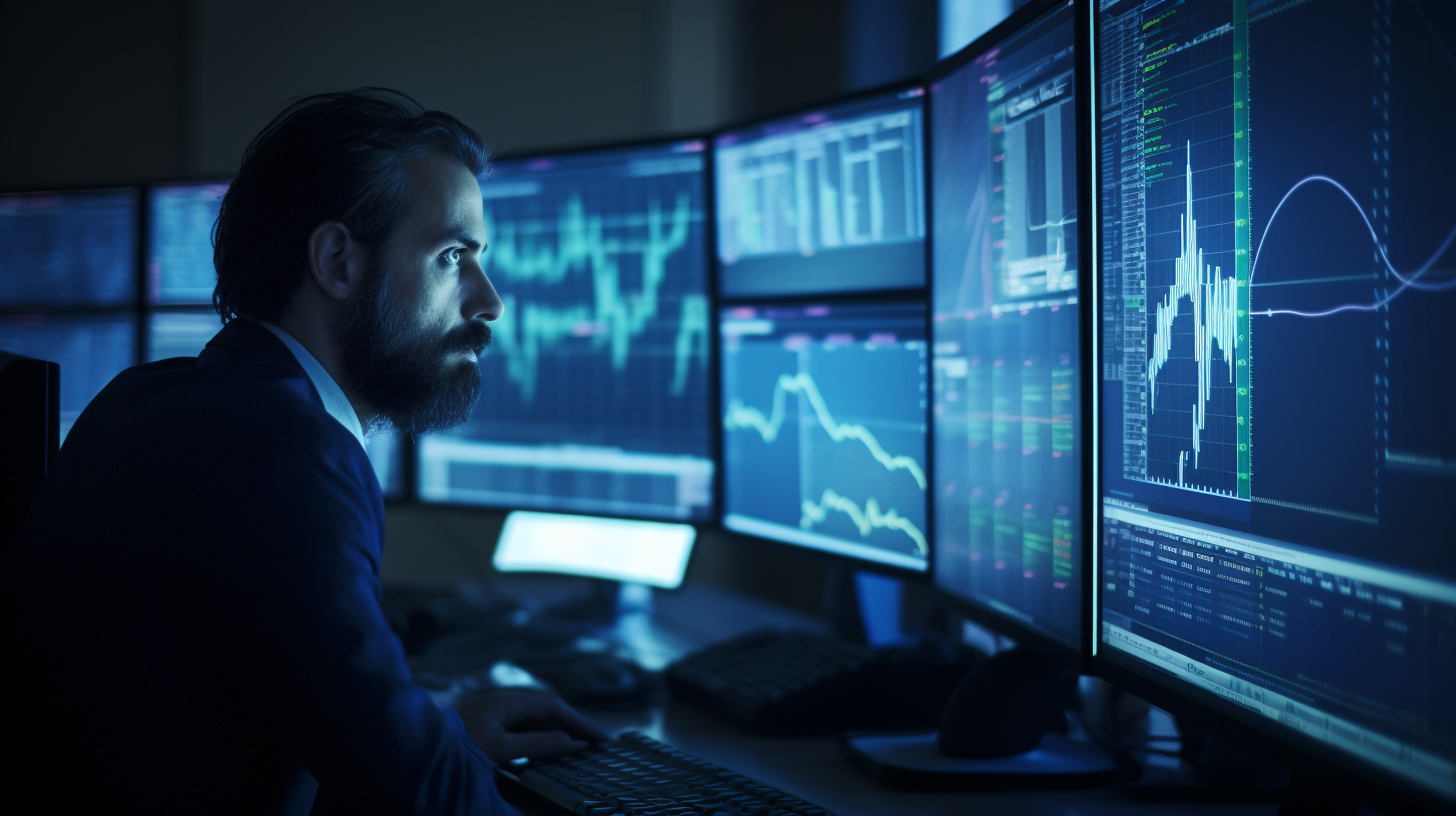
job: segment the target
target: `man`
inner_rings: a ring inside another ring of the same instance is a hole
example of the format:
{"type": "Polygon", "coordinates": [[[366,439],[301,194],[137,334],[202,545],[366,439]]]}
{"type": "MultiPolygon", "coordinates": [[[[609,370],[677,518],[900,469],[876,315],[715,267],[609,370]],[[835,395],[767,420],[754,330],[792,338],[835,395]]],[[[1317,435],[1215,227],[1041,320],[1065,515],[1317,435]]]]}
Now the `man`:
{"type": "Polygon", "coordinates": [[[16,757],[5,798],[25,811],[268,812],[301,811],[514,813],[494,791],[490,761],[570,750],[607,736],[549,694],[498,691],[456,711],[437,708],[411,678],[380,608],[379,568],[384,527],[381,492],[362,445],[365,430],[391,424],[409,434],[446,428],[466,420],[482,389],[477,361],[503,305],[480,265],[486,246],[479,183],[488,156],[478,136],[457,120],[394,92],[366,89],[303,99],[287,108],[251,143],[221,209],[215,233],[216,307],[225,324],[197,358],[172,359],[128,369],[107,386],[78,419],[4,567],[5,648],[12,681],[6,735],[16,757]]]}

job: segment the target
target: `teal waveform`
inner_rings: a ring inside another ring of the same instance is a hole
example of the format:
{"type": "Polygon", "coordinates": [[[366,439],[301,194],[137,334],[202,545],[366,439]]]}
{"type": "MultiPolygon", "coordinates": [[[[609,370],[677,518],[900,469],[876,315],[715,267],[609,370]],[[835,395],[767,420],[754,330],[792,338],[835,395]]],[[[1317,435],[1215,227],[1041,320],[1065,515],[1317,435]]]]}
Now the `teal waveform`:
{"type": "MultiPolygon", "coordinates": [[[[1186,149],[1186,210],[1180,221],[1180,255],[1175,260],[1175,282],[1156,308],[1154,338],[1146,375],[1149,391],[1148,412],[1154,411],[1157,375],[1169,359],[1173,341],[1172,327],[1184,298],[1189,299],[1193,311],[1194,353],[1197,364],[1198,391],[1196,401],[1192,408],[1192,431],[1193,465],[1197,469],[1202,433],[1206,426],[1206,405],[1211,396],[1213,354],[1216,343],[1228,366],[1231,386],[1234,378],[1233,354],[1237,343],[1237,283],[1234,278],[1223,276],[1219,267],[1203,264],[1203,251],[1197,244],[1197,223],[1193,216],[1193,196],[1190,143],[1186,149]]],[[[1180,482],[1183,463],[1180,457],[1180,482]]]]}
{"type": "MultiPolygon", "coordinates": [[[[636,239],[608,236],[604,217],[587,213],[579,196],[570,197],[559,214],[555,242],[543,241],[511,222],[496,223],[488,209],[485,215],[486,234],[492,242],[487,257],[491,272],[506,289],[511,281],[558,284],[574,273],[591,274],[593,302],[560,306],[534,301],[519,302],[511,293],[503,296],[505,311],[494,327],[491,351],[506,356],[508,378],[519,386],[525,402],[535,401],[540,353],[571,337],[590,337],[595,347],[608,346],[613,370],[625,368],[633,342],[660,313],[659,290],[667,275],[667,261],[687,245],[691,215],[689,196],[679,195],[672,211],[666,218],[655,200],[649,203],[645,216],[646,238],[636,239]],[[641,291],[627,292],[622,288],[621,258],[631,255],[640,257],[641,291]]],[[[684,393],[693,358],[706,367],[709,324],[707,298],[700,293],[682,296],[674,352],[674,372],[670,391],[675,395],[684,393]]]]}
{"type": "Polygon", "coordinates": [[[928,547],[924,534],[909,520],[903,517],[893,508],[882,512],[875,497],[868,499],[863,510],[852,500],[842,496],[831,488],[825,488],[818,503],[807,500],[802,501],[800,527],[806,530],[825,521],[830,510],[844,513],[858,529],[862,537],[866,537],[876,529],[899,530],[915,542],[919,554],[928,555],[928,547]]]}
{"type": "Polygon", "coordinates": [[[750,429],[757,431],[766,443],[773,443],[781,429],[786,415],[786,400],[789,393],[800,394],[808,400],[820,424],[833,441],[857,440],[865,446],[873,458],[888,470],[906,470],[923,491],[926,487],[926,477],[920,464],[910,456],[889,454],[880,444],[871,432],[864,425],[849,423],[837,423],[811,377],[806,372],[795,375],[783,374],[777,380],[770,413],[767,417],[755,407],[745,405],[738,397],[730,401],[724,425],[727,430],[750,429]]]}

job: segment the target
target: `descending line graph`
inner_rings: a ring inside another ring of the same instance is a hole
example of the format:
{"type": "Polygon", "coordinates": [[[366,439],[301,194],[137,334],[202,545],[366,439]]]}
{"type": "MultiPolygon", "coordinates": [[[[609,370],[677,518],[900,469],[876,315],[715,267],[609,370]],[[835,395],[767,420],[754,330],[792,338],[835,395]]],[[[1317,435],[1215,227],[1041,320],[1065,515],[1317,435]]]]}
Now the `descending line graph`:
{"type": "Polygon", "coordinates": [[[906,303],[814,306],[725,307],[722,312],[722,398],[724,519],[730,529],[886,563],[923,569],[927,552],[927,383],[928,347],[923,306],[906,303]]]}
{"type": "Polygon", "coordinates": [[[867,500],[863,509],[854,501],[841,495],[832,488],[826,488],[817,502],[805,499],[801,504],[802,515],[799,526],[806,530],[825,521],[831,510],[845,514],[860,532],[862,537],[867,537],[876,529],[899,530],[914,542],[919,553],[928,555],[928,545],[923,532],[913,523],[899,514],[895,507],[882,511],[877,500],[872,497],[867,500]]]}
{"type": "Polygon", "coordinates": [[[1413,272],[1403,273],[1395,268],[1364,209],[1350,191],[1335,179],[1325,175],[1316,174],[1304,178],[1297,182],[1283,195],[1270,216],[1255,253],[1250,275],[1251,285],[1265,244],[1276,219],[1285,204],[1296,191],[1309,184],[1322,183],[1335,187],[1355,208],[1367,230],[1386,269],[1399,281],[1400,285],[1368,304],[1345,304],[1322,310],[1310,311],[1291,309],[1266,309],[1251,312],[1257,316],[1286,315],[1309,318],[1325,317],[1346,312],[1367,312],[1379,309],[1409,289],[1424,291],[1445,291],[1456,288],[1456,277],[1439,282],[1426,282],[1421,279],[1456,241],[1456,227],[1452,228],[1443,241],[1425,262],[1413,272]]]}
{"type": "MultiPolygon", "coordinates": [[[[506,356],[508,378],[519,386],[524,402],[535,401],[541,352],[571,338],[590,337],[592,347],[609,347],[612,370],[625,369],[633,343],[663,311],[659,293],[667,277],[668,261],[688,244],[691,209],[688,195],[679,195],[670,214],[664,214],[658,202],[649,202],[643,223],[647,237],[640,239],[609,236],[605,217],[588,214],[579,196],[569,197],[559,213],[555,243],[535,240],[535,234],[510,221],[497,222],[487,210],[486,230],[493,240],[487,257],[490,270],[508,283],[560,284],[573,274],[590,275],[592,302],[564,306],[533,301],[519,302],[513,294],[504,295],[505,311],[496,325],[491,350],[506,356]],[[633,256],[640,262],[641,290],[628,292],[623,286],[624,259],[633,256]]],[[[693,360],[706,367],[709,323],[706,296],[697,293],[682,295],[672,349],[674,363],[670,392],[677,396],[684,392],[693,360]]]]}
{"type": "Polygon", "coordinates": [[[807,373],[783,374],[778,377],[773,395],[772,407],[767,417],[756,408],[747,405],[738,397],[731,398],[724,422],[725,430],[750,429],[757,432],[765,443],[774,443],[785,421],[787,397],[790,393],[803,396],[809,403],[819,424],[835,443],[853,439],[863,444],[873,458],[888,471],[905,470],[923,491],[926,487],[926,478],[923,468],[914,458],[906,455],[893,455],[884,449],[870,430],[861,424],[836,422],[812,377],[807,373]]]}
{"type": "MultiPolygon", "coordinates": [[[[1223,275],[1220,267],[1206,264],[1197,237],[1197,221],[1193,217],[1193,195],[1190,144],[1186,149],[1186,209],[1180,220],[1180,254],[1175,260],[1175,276],[1173,285],[1155,309],[1153,346],[1148,361],[1149,414],[1155,410],[1158,374],[1169,361],[1173,343],[1173,325],[1180,312],[1181,303],[1186,297],[1191,303],[1194,331],[1193,346],[1197,369],[1197,395],[1192,407],[1193,468],[1197,468],[1203,433],[1207,425],[1207,406],[1212,390],[1214,349],[1215,345],[1228,364],[1229,385],[1233,386],[1234,372],[1233,355],[1238,344],[1238,284],[1234,277],[1223,275]]],[[[1183,468],[1180,458],[1180,483],[1183,468]]]]}

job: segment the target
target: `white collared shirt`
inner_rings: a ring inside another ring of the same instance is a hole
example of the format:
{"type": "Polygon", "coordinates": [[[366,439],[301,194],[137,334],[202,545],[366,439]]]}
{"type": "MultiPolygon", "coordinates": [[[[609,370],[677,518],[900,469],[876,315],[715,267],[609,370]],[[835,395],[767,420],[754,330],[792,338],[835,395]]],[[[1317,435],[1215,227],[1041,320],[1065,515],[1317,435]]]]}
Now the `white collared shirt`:
{"type": "Polygon", "coordinates": [[[257,321],[285,344],[304,369],[320,396],[326,411],[358,440],[367,452],[362,426],[352,405],[336,382],[306,348],[284,330],[267,322],[257,321]]]}

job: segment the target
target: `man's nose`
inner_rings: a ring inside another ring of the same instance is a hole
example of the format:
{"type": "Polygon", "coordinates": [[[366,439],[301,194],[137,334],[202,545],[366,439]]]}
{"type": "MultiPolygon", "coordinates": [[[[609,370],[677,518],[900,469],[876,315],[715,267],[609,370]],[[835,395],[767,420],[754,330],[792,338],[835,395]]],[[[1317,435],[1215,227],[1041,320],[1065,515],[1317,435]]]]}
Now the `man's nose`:
{"type": "Polygon", "coordinates": [[[468,320],[481,319],[488,321],[498,320],[503,315],[504,305],[502,300],[480,264],[475,264],[466,280],[466,296],[462,306],[462,316],[468,320]]]}

